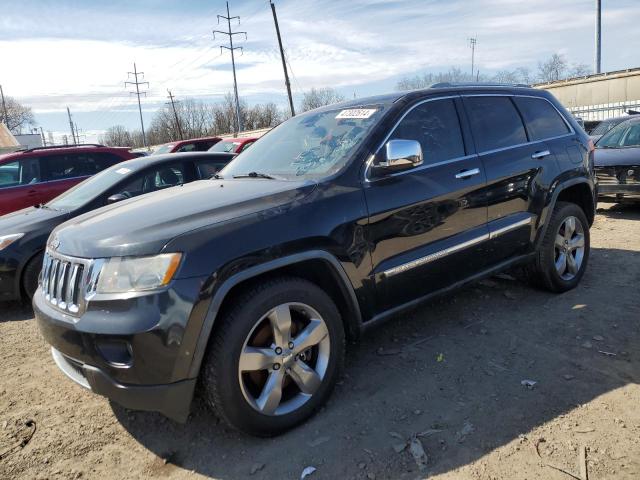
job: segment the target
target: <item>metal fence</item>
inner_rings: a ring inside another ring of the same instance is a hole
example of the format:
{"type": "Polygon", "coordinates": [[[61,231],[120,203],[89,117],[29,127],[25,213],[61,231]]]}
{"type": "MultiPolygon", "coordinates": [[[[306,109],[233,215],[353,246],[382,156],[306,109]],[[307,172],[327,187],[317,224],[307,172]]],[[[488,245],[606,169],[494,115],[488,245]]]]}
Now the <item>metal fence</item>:
{"type": "Polygon", "coordinates": [[[585,121],[591,121],[604,120],[610,118],[622,116],[626,114],[630,110],[640,111],[640,100],[636,100],[634,101],[617,102],[607,104],[573,107],[569,107],[568,110],[575,116],[581,118],[585,121]]]}

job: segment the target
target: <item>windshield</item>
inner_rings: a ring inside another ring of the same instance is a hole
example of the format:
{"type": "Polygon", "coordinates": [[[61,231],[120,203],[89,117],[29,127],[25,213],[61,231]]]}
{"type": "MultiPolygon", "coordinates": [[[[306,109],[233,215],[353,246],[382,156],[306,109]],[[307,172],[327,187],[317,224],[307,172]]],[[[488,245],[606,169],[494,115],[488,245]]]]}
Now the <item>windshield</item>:
{"type": "Polygon", "coordinates": [[[174,148],[176,144],[172,143],[168,144],[166,144],[159,147],[152,153],[154,154],[158,154],[171,153],[172,149],[174,148]]]}
{"type": "Polygon", "coordinates": [[[83,206],[129,175],[133,171],[126,167],[126,162],[124,162],[106,169],[82,182],[47,203],[46,206],[55,210],[70,211],[74,210],[83,206]]]}
{"type": "Polygon", "coordinates": [[[381,105],[316,112],[310,112],[291,118],[265,135],[251,148],[243,152],[220,173],[225,177],[244,175],[253,172],[286,179],[313,178],[320,178],[336,173],[347,163],[359,145],[381,118],[385,107],[381,105]]]}
{"type": "Polygon", "coordinates": [[[211,152],[234,152],[236,148],[241,144],[238,142],[221,141],[212,146],[208,151],[211,152]]]}
{"type": "Polygon", "coordinates": [[[623,119],[605,120],[600,123],[591,131],[590,135],[596,136],[597,135],[603,135],[621,122],[625,120],[624,117],[623,119]]]}
{"type": "Polygon", "coordinates": [[[640,146],[640,122],[623,122],[608,132],[597,142],[596,147],[599,148],[613,148],[636,147],[640,146]]]}

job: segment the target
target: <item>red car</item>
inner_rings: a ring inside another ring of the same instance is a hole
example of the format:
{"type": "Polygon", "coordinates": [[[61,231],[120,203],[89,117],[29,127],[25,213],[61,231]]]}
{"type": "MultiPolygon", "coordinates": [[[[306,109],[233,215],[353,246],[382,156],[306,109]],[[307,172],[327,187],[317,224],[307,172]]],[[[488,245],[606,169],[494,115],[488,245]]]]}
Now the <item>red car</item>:
{"type": "Polygon", "coordinates": [[[47,202],[88,177],[122,161],[138,157],[126,148],[107,147],[99,145],[41,147],[13,152],[8,154],[0,155],[0,215],[4,215],[21,209],[47,202]]]}
{"type": "Polygon", "coordinates": [[[152,154],[180,153],[178,152],[201,152],[208,151],[213,146],[222,140],[218,137],[204,137],[202,138],[190,139],[167,143],[157,148],[152,154]]]}
{"type": "Polygon", "coordinates": [[[240,153],[254,143],[258,138],[249,137],[245,138],[226,138],[212,146],[209,150],[211,152],[240,153]]]}

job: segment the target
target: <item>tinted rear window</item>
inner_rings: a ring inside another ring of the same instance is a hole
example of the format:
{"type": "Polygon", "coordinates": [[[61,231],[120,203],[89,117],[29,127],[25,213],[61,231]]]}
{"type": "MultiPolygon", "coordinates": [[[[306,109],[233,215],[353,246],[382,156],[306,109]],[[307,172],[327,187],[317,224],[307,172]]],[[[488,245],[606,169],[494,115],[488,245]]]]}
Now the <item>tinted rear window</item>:
{"type": "Polygon", "coordinates": [[[476,146],[480,152],[492,150],[526,143],[527,139],[524,126],[520,116],[510,98],[493,96],[467,97],[466,104],[476,146]]]}
{"type": "Polygon", "coordinates": [[[555,137],[569,133],[570,131],[565,122],[556,109],[547,101],[543,99],[528,97],[515,97],[516,104],[520,110],[527,126],[532,141],[555,137]]]}

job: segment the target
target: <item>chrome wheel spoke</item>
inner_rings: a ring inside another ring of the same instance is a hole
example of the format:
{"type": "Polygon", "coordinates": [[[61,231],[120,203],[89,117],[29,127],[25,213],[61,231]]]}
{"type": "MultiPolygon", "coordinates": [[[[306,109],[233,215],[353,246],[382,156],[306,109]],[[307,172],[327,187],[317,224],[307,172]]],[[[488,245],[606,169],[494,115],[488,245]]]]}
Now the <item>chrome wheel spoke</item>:
{"type": "Polygon", "coordinates": [[[565,240],[569,240],[572,238],[573,234],[575,231],[576,226],[574,217],[570,217],[565,220],[564,225],[564,236],[565,240]]]}
{"type": "Polygon", "coordinates": [[[268,378],[259,397],[256,400],[256,404],[261,412],[268,415],[273,415],[280,404],[282,396],[282,385],[284,378],[284,373],[282,369],[278,370],[275,370],[270,373],[268,378]]]}
{"type": "Polygon", "coordinates": [[[568,268],[569,273],[573,276],[573,275],[577,274],[579,268],[575,258],[571,253],[567,253],[569,254],[566,254],[566,264],[568,268]]]}
{"type": "Polygon", "coordinates": [[[564,248],[565,242],[564,244],[565,240],[564,236],[557,234],[555,240],[555,245],[556,247],[561,249],[564,248]]]}
{"type": "Polygon", "coordinates": [[[582,248],[585,246],[585,242],[584,235],[582,234],[576,234],[569,242],[569,248],[573,249],[582,248]]]}
{"type": "Polygon", "coordinates": [[[246,346],[241,353],[239,365],[240,371],[255,371],[268,369],[277,361],[274,351],[270,349],[246,346]]]}
{"type": "Polygon", "coordinates": [[[288,373],[298,386],[303,393],[307,394],[311,394],[315,393],[321,384],[321,379],[315,370],[302,361],[298,361],[293,365],[288,373]]]}
{"type": "Polygon", "coordinates": [[[294,339],[294,344],[293,353],[298,354],[307,349],[318,344],[329,334],[325,323],[321,320],[312,319],[302,332],[294,339]]]}
{"type": "Polygon", "coordinates": [[[565,272],[567,267],[567,256],[565,253],[561,252],[558,257],[558,258],[555,263],[555,266],[558,273],[561,277],[565,272]]]}
{"type": "Polygon", "coordinates": [[[275,308],[268,316],[272,329],[275,345],[283,348],[288,344],[291,339],[291,314],[289,304],[283,304],[275,308]]]}

